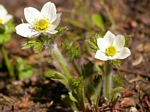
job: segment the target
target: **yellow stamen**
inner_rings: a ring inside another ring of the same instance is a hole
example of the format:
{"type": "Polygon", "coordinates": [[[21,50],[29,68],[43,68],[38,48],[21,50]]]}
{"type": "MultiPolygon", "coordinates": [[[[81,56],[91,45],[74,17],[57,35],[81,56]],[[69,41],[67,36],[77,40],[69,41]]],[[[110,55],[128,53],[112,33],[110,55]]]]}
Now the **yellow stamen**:
{"type": "Polygon", "coordinates": [[[112,45],[111,45],[107,47],[106,50],[106,55],[109,56],[114,56],[116,53],[116,47],[112,45]]]}
{"type": "Polygon", "coordinates": [[[47,19],[43,18],[45,19],[39,19],[41,20],[35,19],[34,26],[33,26],[37,31],[42,32],[46,31],[48,28],[50,24],[50,23],[47,19]]]}
{"type": "Polygon", "coordinates": [[[0,17],[0,24],[2,24],[2,19],[0,17]]]}

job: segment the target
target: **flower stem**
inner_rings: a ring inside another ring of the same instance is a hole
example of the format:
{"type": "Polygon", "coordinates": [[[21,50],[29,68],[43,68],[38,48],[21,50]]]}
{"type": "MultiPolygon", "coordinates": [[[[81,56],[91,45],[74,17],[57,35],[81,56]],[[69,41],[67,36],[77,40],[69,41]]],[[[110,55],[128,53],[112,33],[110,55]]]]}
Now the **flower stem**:
{"type": "Polygon", "coordinates": [[[68,80],[68,82],[71,77],[70,73],[68,69],[65,61],[61,53],[58,48],[56,43],[51,43],[53,44],[49,46],[51,46],[50,52],[55,61],[57,62],[60,68],[61,72],[63,72],[66,77],[68,80]]]}
{"type": "Polygon", "coordinates": [[[81,74],[79,70],[74,61],[73,59],[71,62],[72,64],[79,76],[81,76],[81,74]]]}
{"type": "Polygon", "coordinates": [[[112,87],[112,71],[111,73],[112,69],[111,64],[110,65],[109,61],[106,61],[104,65],[104,92],[103,90],[104,94],[104,97],[107,99],[108,103],[111,99],[111,94],[110,94],[112,87]]]}
{"type": "Polygon", "coordinates": [[[88,112],[86,111],[85,102],[84,89],[84,87],[83,89],[81,84],[77,89],[77,93],[79,97],[79,101],[78,102],[80,107],[82,111],[83,112],[88,112]]]}
{"type": "Polygon", "coordinates": [[[1,43],[0,48],[0,49],[2,53],[6,66],[8,70],[10,76],[13,77],[14,73],[13,67],[10,62],[7,54],[5,49],[3,45],[1,43]]]}

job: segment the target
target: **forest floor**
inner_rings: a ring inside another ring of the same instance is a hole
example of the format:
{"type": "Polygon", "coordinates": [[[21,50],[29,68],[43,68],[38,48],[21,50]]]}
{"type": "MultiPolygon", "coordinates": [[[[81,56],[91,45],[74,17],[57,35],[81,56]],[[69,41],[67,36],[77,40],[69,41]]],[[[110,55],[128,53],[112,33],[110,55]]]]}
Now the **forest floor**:
{"type": "MultiPolygon", "coordinates": [[[[117,35],[118,34],[131,35],[131,39],[129,43],[129,48],[131,49],[132,55],[126,59],[122,61],[121,67],[114,68],[116,74],[119,74],[123,80],[122,87],[124,87],[123,96],[118,102],[117,105],[121,105],[122,109],[118,112],[129,112],[130,107],[135,106],[139,112],[150,112],[150,51],[150,0],[114,0],[114,4],[110,2],[112,0],[105,0],[105,5],[101,5],[101,0],[79,0],[75,1],[71,0],[51,0],[51,2],[55,3],[58,10],[58,12],[62,12],[62,19],[60,25],[68,27],[69,30],[65,36],[68,35],[72,36],[67,38],[75,37],[79,38],[81,36],[87,39],[92,38],[93,32],[98,33],[100,30],[91,26],[92,32],[91,30],[91,34],[85,29],[76,25],[71,23],[69,20],[73,19],[79,21],[81,25],[87,27],[85,21],[83,20],[81,12],[79,12],[80,6],[77,1],[84,1],[84,5],[86,8],[86,14],[90,17],[92,13],[96,13],[100,14],[103,18],[104,22],[111,18],[115,25],[108,25],[107,30],[110,30],[117,35]],[[72,13],[76,13],[74,17],[72,17],[72,13]]],[[[73,112],[70,108],[63,104],[61,100],[61,95],[68,92],[64,85],[60,83],[47,78],[43,75],[48,68],[58,68],[49,55],[48,51],[43,51],[39,54],[33,53],[32,49],[27,49],[25,50],[21,49],[21,45],[26,41],[26,39],[14,33],[10,42],[4,44],[5,47],[9,56],[10,61],[13,63],[15,59],[20,58],[24,59],[27,63],[31,65],[33,69],[33,74],[31,78],[26,80],[18,80],[17,71],[13,78],[10,78],[2,56],[0,51],[0,64],[1,62],[0,71],[0,112],[73,112]]],[[[0,0],[0,3],[4,5],[8,10],[8,12],[14,16],[14,21],[15,25],[21,24],[21,19],[24,18],[23,9],[30,6],[35,7],[40,10],[44,3],[45,3],[49,0],[0,0]]],[[[87,58],[91,60],[95,60],[92,58],[85,54],[82,58],[81,63],[86,62],[87,58]]],[[[80,39],[77,41],[82,49],[84,39],[80,39]]],[[[62,43],[65,37],[63,36],[58,39],[58,44],[62,43]]],[[[75,75],[74,70],[70,68],[75,75]]],[[[96,62],[99,63],[98,59],[96,62]]]]}

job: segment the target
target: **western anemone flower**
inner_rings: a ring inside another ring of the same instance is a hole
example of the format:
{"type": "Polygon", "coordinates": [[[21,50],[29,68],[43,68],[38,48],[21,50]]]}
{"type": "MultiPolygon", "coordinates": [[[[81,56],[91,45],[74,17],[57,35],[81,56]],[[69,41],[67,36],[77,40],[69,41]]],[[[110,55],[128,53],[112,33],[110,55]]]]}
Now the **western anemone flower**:
{"type": "Polygon", "coordinates": [[[25,18],[27,22],[28,23],[23,23],[17,26],[16,27],[16,32],[17,34],[22,36],[25,37],[30,38],[35,36],[39,36],[41,34],[45,34],[45,35],[49,34],[53,34],[57,33],[57,30],[55,30],[58,25],[59,25],[60,21],[60,19],[61,13],[56,13],[56,8],[54,3],[48,2],[46,3],[45,3],[41,10],[42,11],[38,11],[36,8],[30,7],[25,8],[24,11],[25,18]]]}

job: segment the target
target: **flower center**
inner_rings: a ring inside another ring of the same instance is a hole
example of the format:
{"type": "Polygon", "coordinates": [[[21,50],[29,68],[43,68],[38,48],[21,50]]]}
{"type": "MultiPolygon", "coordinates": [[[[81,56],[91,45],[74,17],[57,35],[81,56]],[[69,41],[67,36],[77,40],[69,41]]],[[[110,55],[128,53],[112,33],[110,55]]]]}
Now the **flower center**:
{"type": "Polygon", "coordinates": [[[0,24],[2,24],[2,19],[0,17],[0,24]]]}
{"type": "Polygon", "coordinates": [[[39,20],[36,18],[33,26],[37,31],[42,32],[46,31],[50,23],[47,19],[43,18],[45,19],[41,19],[39,20]]]}
{"type": "Polygon", "coordinates": [[[116,53],[116,47],[115,47],[112,45],[111,45],[107,47],[106,50],[106,55],[109,56],[114,56],[116,53]]]}

